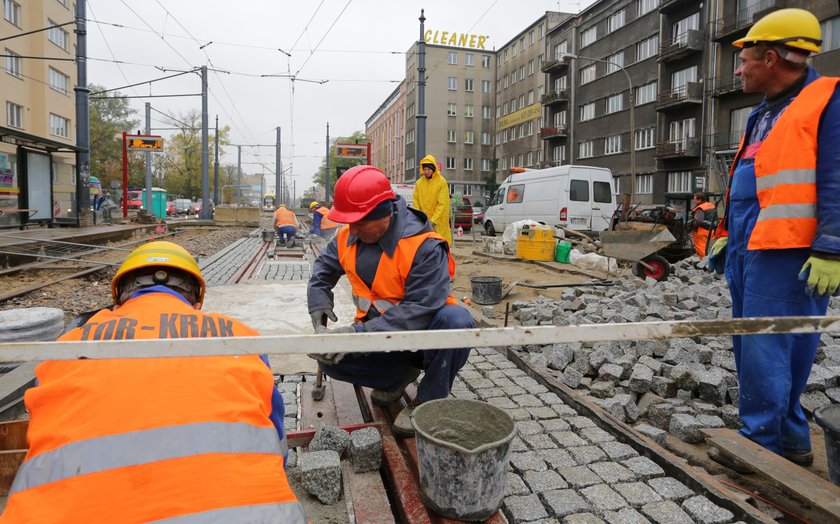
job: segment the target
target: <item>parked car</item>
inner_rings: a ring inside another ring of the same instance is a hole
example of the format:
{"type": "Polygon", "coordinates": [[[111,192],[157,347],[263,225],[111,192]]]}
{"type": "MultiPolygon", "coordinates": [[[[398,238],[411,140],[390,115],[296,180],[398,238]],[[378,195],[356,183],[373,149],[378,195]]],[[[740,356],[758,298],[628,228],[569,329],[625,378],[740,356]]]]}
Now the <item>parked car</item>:
{"type": "Polygon", "coordinates": [[[166,213],[168,217],[172,217],[177,215],[177,209],[175,204],[174,201],[168,201],[166,205],[166,213]]]}
{"type": "Polygon", "coordinates": [[[470,198],[467,196],[462,196],[462,204],[456,207],[454,211],[454,225],[455,229],[461,228],[466,232],[471,231],[473,224],[473,209],[470,198]]]}
{"type": "Polygon", "coordinates": [[[179,215],[189,215],[192,211],[191,203],[190,199],[175,199],[174,201],[176,209],[176,213],[179,215]]]}
{"type": "Polygon", "coordinates": [[[583,231],[602,231],[608,229],[614,212],[617,206],[613,192],[613,177],[609,169],[585,166],[567,165],[512,174],[506,178],[493,197],[485,213],[484,228],[488,235],[494,235],[496,231],[503,231],[507,225],[522,220],[529,219],[552,226],[560,226],[583,231]]]}

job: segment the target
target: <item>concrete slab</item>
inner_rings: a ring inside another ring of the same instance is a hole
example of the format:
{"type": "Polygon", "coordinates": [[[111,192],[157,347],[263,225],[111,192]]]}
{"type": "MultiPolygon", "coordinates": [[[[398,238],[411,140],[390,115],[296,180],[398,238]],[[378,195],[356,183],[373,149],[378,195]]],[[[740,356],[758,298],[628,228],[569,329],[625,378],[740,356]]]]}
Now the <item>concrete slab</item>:
{"type": "MultiPolygon", "coordinates": [[[[208,287],[203,310],[228,315],[241,321],[265,335],[288,335],[313,333],[306,300],[306,291],[307,281],[250,281],[243,284],[208,287]]],[[[272,369],[276,374],[313,373],[317,371],[316,361],[302,354],[281,357],[277,356],[270,359],[272,369]]],[[[335,313],[339,319],[335,326],[347,325],[351,323],[355,315],[349,283],[343,276],[335,289],[335,313]]]]}

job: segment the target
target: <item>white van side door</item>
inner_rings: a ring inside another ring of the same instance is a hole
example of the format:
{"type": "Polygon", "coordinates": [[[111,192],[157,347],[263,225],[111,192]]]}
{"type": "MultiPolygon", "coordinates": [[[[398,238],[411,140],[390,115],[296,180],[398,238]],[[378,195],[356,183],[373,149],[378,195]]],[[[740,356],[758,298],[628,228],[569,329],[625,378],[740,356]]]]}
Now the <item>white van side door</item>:
{"type": "Polygon", "coordinates": [[[592,195],[589,169],[576,167],[569,170],[567,191],[568,197],[567,203],[568,213],[568,228],[575,230],[591,230],[592,212],[592,195]]]}
{"type": "Polygon", "coordinates": [[[612,191],[611,175],[602,171],[594,171],[591,178],[592,184],[592,204],[591,231],[603,231],[610,228],[613,214],[616,208],[616,205],[612,191]]]}
{"type": "Polygon", "coordinates": [[[485,223],[488,222],[492,223],[493,227],[496,232],[503,232],[505,227],[505,206],[504,197],[507,189],[507,185],[503,185],[497,189],[491,200],[485,213],[485,223]]]}

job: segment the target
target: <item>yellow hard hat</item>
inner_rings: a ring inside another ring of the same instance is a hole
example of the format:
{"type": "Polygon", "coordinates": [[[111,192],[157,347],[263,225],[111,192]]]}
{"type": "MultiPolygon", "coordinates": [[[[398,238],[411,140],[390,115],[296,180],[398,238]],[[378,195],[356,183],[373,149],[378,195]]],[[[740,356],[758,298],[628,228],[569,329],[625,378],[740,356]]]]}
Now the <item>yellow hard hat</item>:
{"type": "Polygon", "coordinates": [[[788,8],[775,11],[763,17],[751,27],[746,36],[733,42],[734,47],[741,48],[763,42],[779,44],[812,53],[819,53],[822,41],[819,20],[810,12],[802,9],[794,8],[788,8]]]}
{"type": "Polygon", "coordinates": [[[279,203],[278,206],[278,208],[286,208],[286,204],[282,203],[279,203]]]}
{"type": "Polygon", "coordinates": [[[314,201],[312,202],[311,202],[309,206],[309,210],[311,211],[316,208],[319,204],[318,202],[314,201]]]}
{"type": "Polygon", "coordinates": [[[205,292],[206,284],[197,263],[190,253],[182,247],[171,242],[163,241],[153,241],[140,246],[128,255],[112,280],[111,291],[115,304],[119,304],[119,284],[122,278],[128,273],[141,268],[152,267],[169,267],[181,270],[195,277],[200,287],[196,303],[202,304],[205,292]]]}

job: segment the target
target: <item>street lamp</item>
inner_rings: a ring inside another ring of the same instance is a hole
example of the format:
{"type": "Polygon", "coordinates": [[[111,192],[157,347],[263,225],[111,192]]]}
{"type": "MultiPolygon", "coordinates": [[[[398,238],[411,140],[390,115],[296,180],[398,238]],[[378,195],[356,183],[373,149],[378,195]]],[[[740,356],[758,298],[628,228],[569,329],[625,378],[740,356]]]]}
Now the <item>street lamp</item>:
{"type": "MultiPolygon", "coordinates": [[[[636,175],[635,150],[635,142],[634,99],[634,88],[629,74],[623,66],[608,60],[571,54],[569,53],[563,53],[559,59],[570,64],[573,59],[581,59],[605,63],[618,68],[623,72],[627,79],[629,87],[629,104],[630,130],[629,137],[631,182],[630,205],[635,199],[636,175]]],[[[627,221],[629,213],[629,206],[626,205],[623,219],[627,221]]]]}

